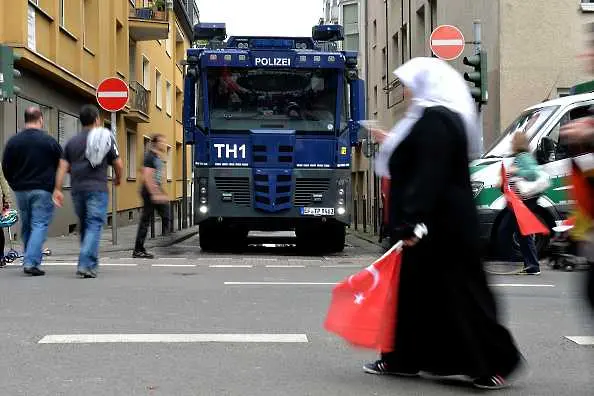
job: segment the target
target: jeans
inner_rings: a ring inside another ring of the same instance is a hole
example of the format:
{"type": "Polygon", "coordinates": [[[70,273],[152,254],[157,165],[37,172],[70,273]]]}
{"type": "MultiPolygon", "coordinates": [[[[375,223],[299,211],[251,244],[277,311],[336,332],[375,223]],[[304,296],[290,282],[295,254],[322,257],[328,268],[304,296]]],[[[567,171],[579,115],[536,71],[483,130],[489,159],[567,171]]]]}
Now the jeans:
{"type": "Polygon", "coordinates": [[[144,187],[141,192],[144,206],[138,228],[134,250],[137,252],[141,252],[145,251],[144,245],[146,238],[149,225],[155,210],[158,212],[162,220],[162,225],[164,234],[168,234],[170,231],[170,212],[168,204],[156,204],[152,202],[150,194],[144,187]]]}
{"type": "MultiPolygon", "coordinates": [[[[514,230],[518,238],[518,241],[523,258],[524,262],[524,268],[528,270],[540,270],[535,243],[534,235],[521,236],[523,235],[520,232],[519,227],[517,221],[513,221],[514,230]]],[[[537,204],[537,198],[534,198],[523,201],[526,206],[534,213],[534,208],[537,204]]]]}
{"type": "Polygon", "coordinates": [[[80,241],[81,245],[78,264],[79,270],[96,270],[98,263],[98,257],[101,234],[106,221],[108,202],[108,192],[74,192],[72,197],[76,213],[79,219],[80,233],[80,241]]]}
{"type": "Polygon", "coordinates": [[[21,230],[24,248],[24,267],[27,268],[39,267],[42,259],[42,249],[46,239],[48,227],[52,219],[54,211],[54,206],[51,193],[44,190],[29,190],[25,191],[16,191],[15,193],[20,214],[21,230]]]}

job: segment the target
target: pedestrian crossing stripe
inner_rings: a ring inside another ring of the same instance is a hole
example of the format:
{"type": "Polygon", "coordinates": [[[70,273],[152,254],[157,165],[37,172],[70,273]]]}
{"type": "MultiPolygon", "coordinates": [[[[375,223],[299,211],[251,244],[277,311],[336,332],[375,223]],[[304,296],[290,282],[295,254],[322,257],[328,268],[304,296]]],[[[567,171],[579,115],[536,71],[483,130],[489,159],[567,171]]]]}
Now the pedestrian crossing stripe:
{"type": "Polygon", "coordinates": [[[46,335],[38,341],[38,344],[82,344],[105,343],[308,343],[309,341],[306,334],[232,334],[222,333],[220,334],[74,334],[46,335]]]}
{"type": "Polygon", "coordinates": [[[594,346],[594,336],[566,336],[565,338],[579,345],[584,346],[594,346]]]}

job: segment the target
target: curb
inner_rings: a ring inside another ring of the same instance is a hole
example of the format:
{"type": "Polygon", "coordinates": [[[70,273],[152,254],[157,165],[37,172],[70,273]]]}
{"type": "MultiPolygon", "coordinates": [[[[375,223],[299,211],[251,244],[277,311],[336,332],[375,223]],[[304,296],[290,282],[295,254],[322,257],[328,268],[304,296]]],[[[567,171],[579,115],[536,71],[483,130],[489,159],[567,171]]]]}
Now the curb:
{"type": "MultiPolygon", "coordinates": [[[[160,236],[151,240],[147,240],[145,244],[147,248],[155,248],[168,247],[180,243],[197,235],[198,231],[198,227],[193,227],[174,234],[171,238],[164,237],[160,236]]],[[[120,252],[131,251],[133,248],[133,241],[130,245],[121,245],[100,247],[99,252],[101,253],[120,252]]],[[[79,254],[79,247],[77,242],[76,250],[69,250],[53,249],[51,250],[57,252],[51,254],[66,255],[79,254]]]]}

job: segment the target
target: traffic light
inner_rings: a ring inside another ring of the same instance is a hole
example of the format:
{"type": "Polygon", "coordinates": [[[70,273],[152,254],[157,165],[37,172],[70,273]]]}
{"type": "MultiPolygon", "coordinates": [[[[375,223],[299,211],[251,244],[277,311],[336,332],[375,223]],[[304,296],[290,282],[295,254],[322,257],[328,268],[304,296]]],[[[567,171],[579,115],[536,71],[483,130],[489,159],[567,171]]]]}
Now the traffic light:
{"type": "Polygon", "coordinates": [[[20,88],[14,85],[15,79],[21,76],[21,73],[16,69],[14,69],[14,61],[19,59],[19,57],[14,55],[12,47],[0,45],[0,101],[12,100],[12,98],[20,93],[20,88]]]}
{"type": "Polygon", "coordinates": [[[487,55],[486,51],[482,50],[477,54],[468,57],[464,57],[463,62],[464,64],[472,67],[474,71],[464,73],[464,79],[474,84],[474,86],[470,89],[473,99],[480,104],[486,104],[488,100],[488,85],[487,62],[487,55]]]}

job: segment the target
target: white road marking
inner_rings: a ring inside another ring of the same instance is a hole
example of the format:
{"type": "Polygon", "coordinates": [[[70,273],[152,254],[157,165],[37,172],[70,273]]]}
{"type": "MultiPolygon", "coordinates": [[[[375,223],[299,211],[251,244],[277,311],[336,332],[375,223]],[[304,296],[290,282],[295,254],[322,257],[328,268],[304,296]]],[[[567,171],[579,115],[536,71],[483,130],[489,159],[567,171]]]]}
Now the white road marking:
{"type": "Polygon", "coordinates": [[[253,265],[233,265],[229,264],[229,265],[224,264],[218,265],[212,264],[214,265],[209,265],[209,268],[253,268],[253,265]]]}
{"type": "Polygon", "coordinates": [[[433,40],[432,41],[432,45],[435,46],[455,46],[464,45],[464,44],[463,40],[459,39],[435,39],[433,40]]]}
{"type": "Polygon", "coordinates": [[[224,285],[267,285],[265,286],[274,285],[335,285],[338,283],[332,282],[224,282],[224,285]]]}
{"type": "Polygon", "coordinates": [[[519,284],[511,283],[507,284],[504,283],[500,284],[490,284],[490,286],[495,287],[555,287],[555,285],[549,284],[519,284]]]}
{"type": "MultiPolygon", "coordinates": [[[[265,286],[274,285],[274,286],[281,285],[294,285],[298,286],[319,285],[337,285],[339,282],[273,282],[275,281],[269,282],[264,281],[262,282],[224,282],[224,285],[261,285],[265,286]]],[[[489,286],[498,287],[555,287],[555,285],[545,284],[515,284],[492,284],[489,286]]]]}
{"type": "Polygon", "coordinates": [[[188,260],[187,258],[183,257],[160,257],[156,259],[158,260],[167,261],[182,261],[188,260]]]}
{"type": "Polygon", "coordinates": [[[128,97],[128,92],[124,91],[105,91],[103,92],[99,92],[97,93],[97,97],[102,98],[124,98],[128,97]]]}
{"type": "Polygon", "coordinates": [[[172,267],[197,267],[197,265],[193,264],[152,264],[152,267],[165,267],[163,268],[172,267]]]}
{"type": "Polygon", "coordinates": [[[63,335],[48,335],[39,340],[37,344],[61,344],[116,343],[203,343],[207,342],[230,343],[307,343],[308,339],[306,334],[67,334],[63,335]]]}
{"type": "Polygon", "coordinates": [[[321,265],[320,268],[364,268],[365,266],[366,265],[348,264],[335,264],[333,265],[321,265]]]}
{"type": "Polygon", "coordinates": [[[318,259],[289,259],[286,261],[291,262],[314,262],[316,263],[321,262],[324,260],[318,259]]]}
{"type": "Polygon", "coordinates": [[[139,265],[135,263],[99,263],[99,267],[103,266],[116,267],[135,267],[139,265]]]}
{"type": "Polygon", "coordinates": [[[279,264],[277,265],[267,265],[264,267],[269,268],[305,268],[305,265],[285,265],[279,264]]]}
{"type": "Polygon", "coordinates": [[[579,345],[594,345],[594,336],[566,336],[565,338],[579,345]]]}

